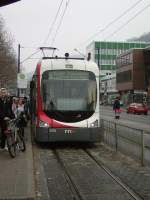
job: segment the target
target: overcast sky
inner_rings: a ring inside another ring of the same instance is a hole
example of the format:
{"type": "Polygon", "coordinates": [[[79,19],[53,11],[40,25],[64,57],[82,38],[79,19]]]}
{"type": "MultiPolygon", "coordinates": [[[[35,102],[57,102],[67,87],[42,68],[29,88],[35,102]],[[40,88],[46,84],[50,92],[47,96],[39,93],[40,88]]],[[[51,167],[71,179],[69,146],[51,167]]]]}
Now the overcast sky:
{"type": "MultiPolygon", "coordinates": [[[[75,53],[74,49],[76,48],[85,54],[85,48],[91,41],[96,40],[119,41],[124,41],[127,39],[134,37],[138,37],[145,33],[150,32],[150,25],[149,21],[150,17],[150,0],[112,0],[37,0],[21,0],[21,1],[8,6],[2,7],[0,9],[0,13],[5,21],[5,25],[7,29],[12,35],[14,39],[14,48],[17,53],[17,45],[20,43],[22,47],[38,47],[43,45],[48,46],[53,45],[59,49],[59,54],[66,52],[75,53]],[[61,2],[62,2],[60,11],[55,24],[52,29],[51,34],[47,37],[61,2]],[[60,27],[58,29],[65,7],[66,11],[60,27]],[[133,8],[121,17],[120,16],[128,9],[134,4],[133,8]],[[106,26],[118,17],[120,18],[106,28],[106,26]],[[125,23],[127,25],[120,29],[125,23]],[[116,32],[119,28],[121,31],[116,32]],[[57,28],[58,31],[56,35],[57,28]],[[99,32],[99,34],[95,33],[99,32]]],[[[21,60],[23,60],[31,54],[35,52],[36,48],[21,48],[21,60]]],[[[33,69],[37,60],[28,60],[22,64],[28,72],[33,69]]],[[[33,57],[39,57],[38,54],[33,57]]]]}

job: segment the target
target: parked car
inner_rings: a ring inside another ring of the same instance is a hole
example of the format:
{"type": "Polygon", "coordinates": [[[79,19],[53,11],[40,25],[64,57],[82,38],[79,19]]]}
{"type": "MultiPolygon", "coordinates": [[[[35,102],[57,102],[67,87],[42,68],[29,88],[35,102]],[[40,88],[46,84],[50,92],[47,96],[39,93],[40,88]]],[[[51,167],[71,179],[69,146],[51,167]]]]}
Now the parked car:
{"type": "Polygon", "coordinates": [[[141,103],[132,103],[128,106],[127,111],[127,113],[139,114],[143,114],[147,115],[148,111],[148,107],[145,105],[141,103]]]}

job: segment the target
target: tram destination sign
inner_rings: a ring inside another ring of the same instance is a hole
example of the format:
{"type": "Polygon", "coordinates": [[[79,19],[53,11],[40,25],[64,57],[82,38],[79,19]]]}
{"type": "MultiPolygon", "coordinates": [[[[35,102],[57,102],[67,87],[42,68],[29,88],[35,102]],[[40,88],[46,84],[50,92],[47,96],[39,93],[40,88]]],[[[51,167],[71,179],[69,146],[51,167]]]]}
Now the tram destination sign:
{"type": "Polygon", "coordinates": [[[74,71],[70,70],[69,71],[65,70],[55,70],[57,71],[53,70],[55,71],[50,71],[46,72],[45,77],[44,75],[44,79],[50,79],[48,80],[57,79],[55,80],[59,79],[63,79],[66,80],[64,79],[80,80],[89,80],[89,72],[83,71],[77,70],[79,71],[72,70],[74,71]]]}

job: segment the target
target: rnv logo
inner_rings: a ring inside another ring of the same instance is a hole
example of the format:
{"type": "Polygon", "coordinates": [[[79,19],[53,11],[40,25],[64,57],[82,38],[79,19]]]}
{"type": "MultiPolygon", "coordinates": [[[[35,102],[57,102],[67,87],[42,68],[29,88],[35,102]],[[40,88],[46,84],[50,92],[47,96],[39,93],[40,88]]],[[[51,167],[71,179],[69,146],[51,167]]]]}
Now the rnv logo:
{"type": "Polygon", "coordinates": [[[67,134],[71,134],[72,132],[72,130],[67,130],[69,129],[65,130],[66,135],[67,134]]]}

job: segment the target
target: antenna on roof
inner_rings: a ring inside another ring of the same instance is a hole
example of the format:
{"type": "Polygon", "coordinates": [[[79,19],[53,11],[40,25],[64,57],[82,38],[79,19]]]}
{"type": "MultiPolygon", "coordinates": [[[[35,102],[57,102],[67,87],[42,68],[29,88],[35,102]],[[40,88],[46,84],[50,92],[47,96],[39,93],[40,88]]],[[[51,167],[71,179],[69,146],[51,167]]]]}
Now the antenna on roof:
{"type": "Polygon", "coordinates": [[[39,48],[42,52],[44,57],[46,57],[45,54],[44,50],[52,50],[53,51],[52,54],[53,57],[55,50],[59,50],[57,48],[53,47],[41,47],[39,48]]]}

